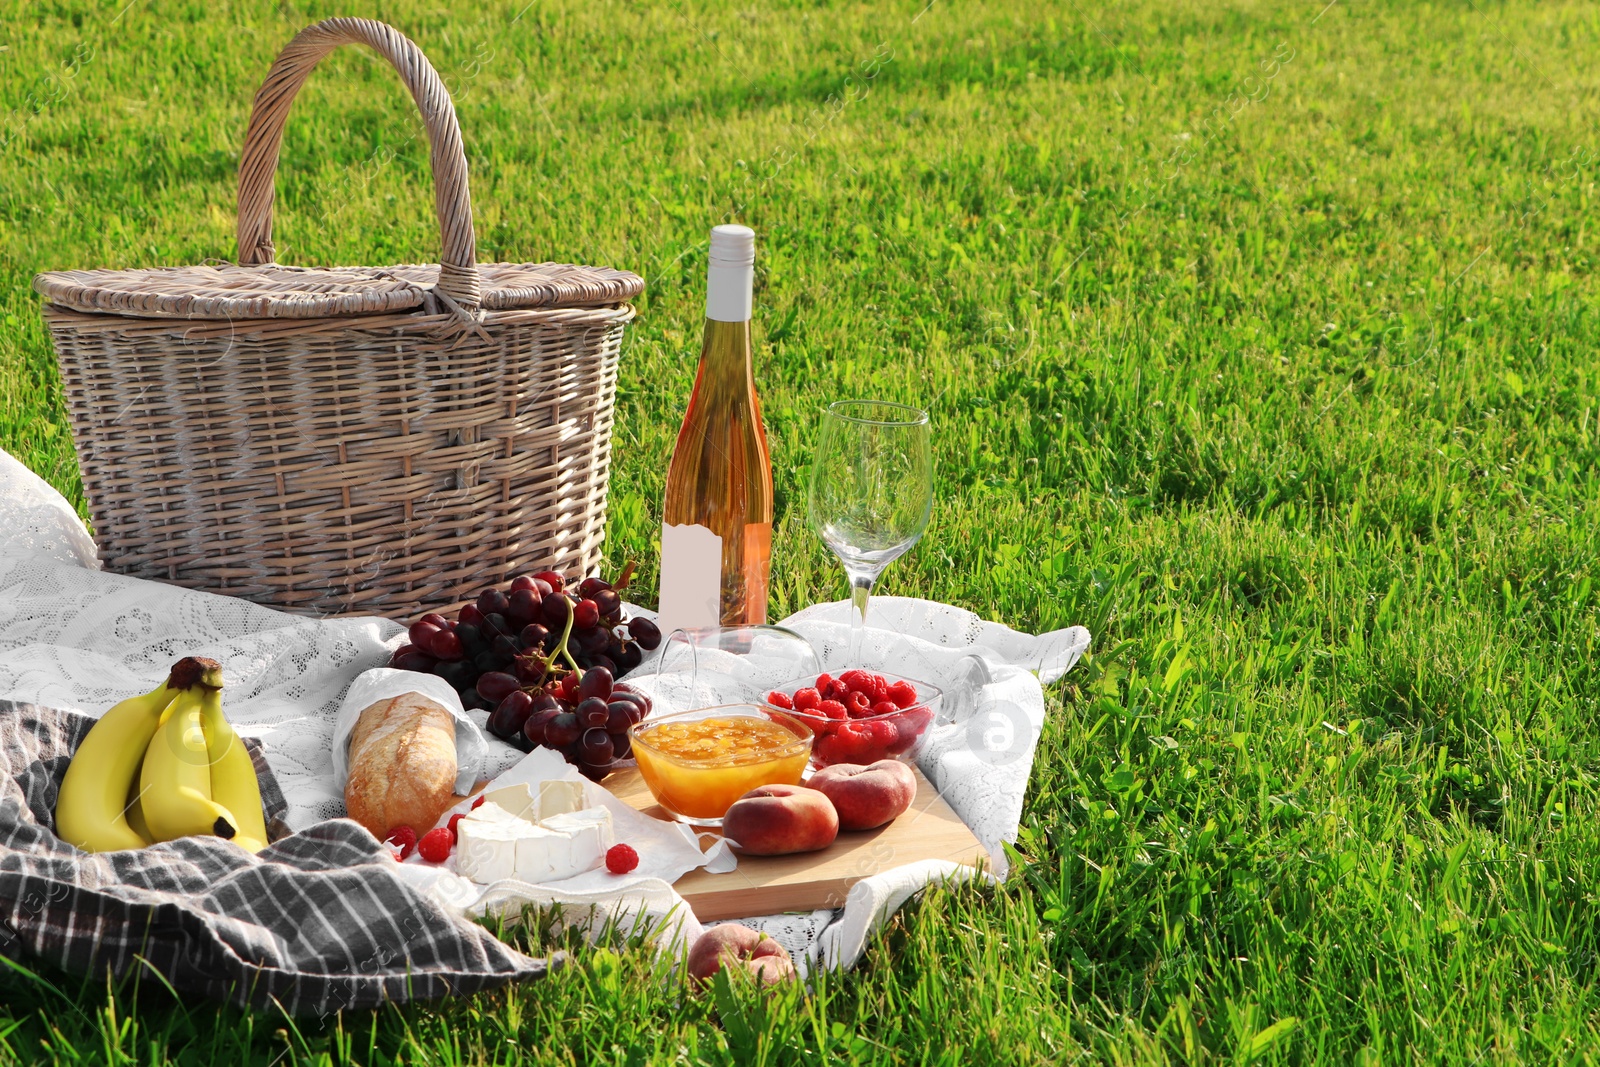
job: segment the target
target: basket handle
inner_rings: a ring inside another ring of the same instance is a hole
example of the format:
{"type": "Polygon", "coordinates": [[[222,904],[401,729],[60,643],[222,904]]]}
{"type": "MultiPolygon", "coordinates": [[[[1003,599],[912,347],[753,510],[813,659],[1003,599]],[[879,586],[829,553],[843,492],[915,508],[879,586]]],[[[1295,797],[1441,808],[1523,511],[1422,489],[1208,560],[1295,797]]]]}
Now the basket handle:
{"type": "Polygon", "coordinates": [[[399,73],[422,113],[431,145],[430,160],[435,188],[435,205],[441,231],[440,275],[436,289],[470,312],[480,304],[481,284],[475,257],[475,242],[466,158],[452,100],[438,74],[414,42],[387,24],[360,18],[330,18],[300,31],[278,56],[254,99],[239,170],[237,238],[239,262],[243,265],[273,263],[272,222],[275,178],[283,129],[291,103],[313,69],[331,50],[345,43],[365,43],[389,60],[399,73]]]}

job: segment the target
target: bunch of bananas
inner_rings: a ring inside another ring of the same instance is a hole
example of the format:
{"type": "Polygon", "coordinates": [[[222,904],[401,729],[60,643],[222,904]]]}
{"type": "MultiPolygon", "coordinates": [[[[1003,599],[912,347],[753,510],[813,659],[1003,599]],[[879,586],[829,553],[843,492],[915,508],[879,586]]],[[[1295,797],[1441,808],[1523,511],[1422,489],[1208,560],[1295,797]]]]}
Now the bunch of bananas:
{"type": "Polygon", "coordinates": [[[174,664],[166,681],[152,692],[125,700],[108,710],[88,733],[70,762],[59,793],[55,812],[57,836],[76,847],[93,852],[133,849],[190,835],[212,835],[230,840],[254,853],[267,846],[262,802],[253,761],[221,709],[221,666],[213,660],[188,656],[174,664]]]}

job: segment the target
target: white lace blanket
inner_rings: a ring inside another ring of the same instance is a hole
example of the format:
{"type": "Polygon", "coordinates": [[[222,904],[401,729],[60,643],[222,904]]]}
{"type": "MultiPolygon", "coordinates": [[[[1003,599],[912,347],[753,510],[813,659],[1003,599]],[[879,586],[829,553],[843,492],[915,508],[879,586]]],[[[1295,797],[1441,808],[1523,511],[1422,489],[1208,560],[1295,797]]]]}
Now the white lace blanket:
{"type": "MultiPolygon", "coordinates": [[[[361,671],[383,664],[400,637],[400,626],[380,618],[310,621],[239,600],[101,572],[93,542],[66,500],[14,458],[0,450],[0,698],[97,713],[121,699],[154,688],[175,658],[202,654],[220,660],[230,683],[229,712],[243,734],[260,739],[288,802],[291,827],[343,815],[342,797],[335,786],[329,740],[344,691],[361,671]]],[[[956,721],[930,736],[920,766],[988,849],[998,874],[1007,866],[1000,843],[1015,838],[1034,748],[1045,715],[1042,687],[1067,672],[1089,645],[1089,633],[1078,626],[1033,638],[956,608],[916,599],[874,598],[862,659],[867,665],[934,682],[956,697],[956,721]]],[[[849,967],[857,959],[871,930],[913,893],[936,878],[967,876],[949,864],[911,864],[865,879],[855,887],[842,910],[743,920],[766,930],[803,962],[849,967]]],[[[838,669],[847,632],[848,606],[842,602],[811,607],[784,621],[814,643],[826,669],[838,669]]],[[[514,749],[490,742],[506,751],[495,771],[519,758],[514,749]]]]}

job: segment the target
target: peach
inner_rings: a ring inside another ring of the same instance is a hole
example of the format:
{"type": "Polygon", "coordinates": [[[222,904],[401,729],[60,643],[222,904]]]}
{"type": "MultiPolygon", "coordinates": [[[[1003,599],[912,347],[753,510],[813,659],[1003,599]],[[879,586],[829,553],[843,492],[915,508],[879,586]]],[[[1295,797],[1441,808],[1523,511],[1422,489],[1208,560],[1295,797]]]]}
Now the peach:
{"type": "Polygon", "coordinates": [[[746,854],[767,856],[819,850],[833,843],[839,830],[839,818],[830,799],[816,790],[796,785],[772,784],[751,789],[731,805],[723,817],[722,835],[746,854]]]}
{"type": "Polygon", "coordinates": [[[808,786],[826,796],[836,811],[840,828],[847,831],[866,830],[883,826],[907,810],[915,797],[917,785],[914,774],[906,764],[893,759],[883,759],[868,765],[836,764],[818,771],[809,779],[808,786]]]}
{"type": "Polygon", "coordinates": [[[766,934],[736,923],[725,923],[705,931],[690,949],[687,966],[691,977],[703,982],[708,980],[725,965],[732,965],[747,971],[762,985],[771,985],[796,976],[792,959],[785,948],[766,934]]]}
{"type": "Polygon", "coordinates": [[[744,968],[763,986],[775,985],[783,981],[794,979],[798,976],[791,958],[785,953],[783,957],[771,956],[741,961],[744,968]]]}

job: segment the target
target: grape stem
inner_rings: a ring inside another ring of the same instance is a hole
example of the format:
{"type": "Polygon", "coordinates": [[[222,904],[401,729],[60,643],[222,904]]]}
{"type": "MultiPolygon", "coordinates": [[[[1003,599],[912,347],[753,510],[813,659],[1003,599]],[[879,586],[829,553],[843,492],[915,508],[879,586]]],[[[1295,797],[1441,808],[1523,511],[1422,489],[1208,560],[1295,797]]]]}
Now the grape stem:
{"type": "Polygon", "coordinates": [[[568,615],[560,642],[554,651],[553,656],[564,656],[571,667],[576,677],[581,681],[584,672],[578,665],[569,648],[569,639],[573,628],[575,615],[575,603],[562,591],[561,596],[566,599],[569,605],[568,615]]]}

